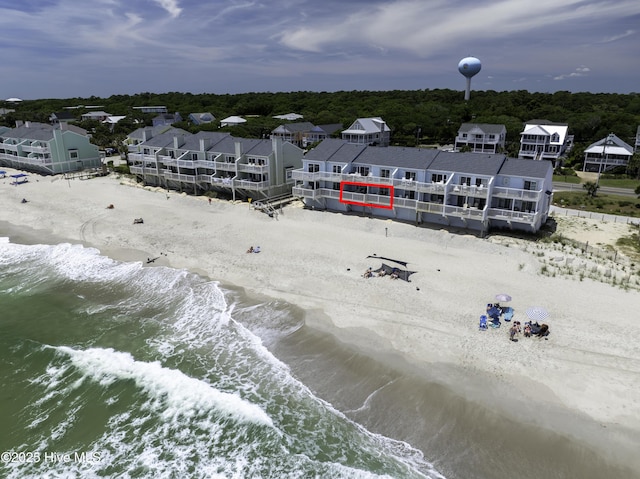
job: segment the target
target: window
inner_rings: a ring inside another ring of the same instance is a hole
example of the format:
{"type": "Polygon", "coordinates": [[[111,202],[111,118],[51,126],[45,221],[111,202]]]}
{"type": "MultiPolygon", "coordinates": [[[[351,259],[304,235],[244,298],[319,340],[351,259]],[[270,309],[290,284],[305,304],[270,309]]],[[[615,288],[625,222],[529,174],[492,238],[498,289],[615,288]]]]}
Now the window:
{"type": "Polygon", "coordinates": [[[341,173],[342,169],[340,165],[333,165],[332,168],[332,172],[335,173],[341,173]]]}
{"type": "Polygon", "coordinates": [[[460,184],[463,185],[470,186],[471,182],[471,178],[470,177],[466,177],[462,176],[460,178],[460,184]]]}
{"type": "Polygon", "coordinates": [[[79,155],[77,150],[69,150],[69,156],[71,160],[75,160],[79,159],[79,155]]]}
{"type": "Polygon", "coordinates": [[[432,174],[431,177],[431,181],[435,183],[442,183],[447,181],[447,177],[446,175],[438,174],[432,174]]]}
{"type": "Polygon", "coordinates": [[[369,167],[361,166],[357,167],[356,168],[356,172],[360,174],[362,176],[368,176],[369,172],[369,167]]]}
{"type": "Polygon", "coordinates": [[[390,178],[390,170],[388,169],[381,169],[380,177],[381,176],[383,178],[390,178]]]}
{"type": "Polygon", "coordinates": [[[533,181],[525,181],[524,184],[524,189],[527,190],[537,190],[537,182],[533,181]]]}
{"type": "Polygon", "coordinates": [[[308,167],[308,172],[311,173],[319,172],[319,164],[309,164],[308,167]]]}
{"type": "Polygon", "coordinates": [[[406,180],[410,180],[415,181],[416,177],[416,173],[415,172],[411,172],[407,171],[406,173],[405,171],[405,178],[406,180]]]}

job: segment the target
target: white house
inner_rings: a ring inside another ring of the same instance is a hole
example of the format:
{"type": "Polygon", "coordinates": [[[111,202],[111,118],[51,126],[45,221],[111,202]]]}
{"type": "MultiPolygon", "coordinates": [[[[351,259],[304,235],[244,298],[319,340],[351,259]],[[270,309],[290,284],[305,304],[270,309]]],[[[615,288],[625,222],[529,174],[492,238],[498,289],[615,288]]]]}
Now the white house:
{"type": "Polygon", "coordinates": [[[611,133],[607,137],[592,144],[585,150],[585,158],[583,171],[597,172],[601,173],[619,166],[627,166],[634,152],[634,148],[619,138],[615,134],[611,133]]]}
{"type": "Polygon", "coordinates": [[[370,118],[359,118],[347,129],[342,131],[341,138],[350,143],[362,145],[388,146],[390,142],[390,129],[384,120],[379,117],[374,117],[370,118]]]}
{"type": "Polygon", "coordinates": [[[568,125],[564,123],[556,123],[545,120],[533,120],[525,124],[524,130],[521,134],[520,148],[518,157],[522,159],[543,160],[547,160],[551,161],[554,167],[559,166],[559,158],[566,152],[570,150],[573,144],[573,136],[568,134],[568,125]]]}
{"type": "Polygon", "coordinates": [[[638,126],[638,127],[635,140],[635,150],[633,151],[640,151],[640,126],[638,126]]]}
{"type": "Polygon", "coordinates": [[[239,116],[230,116],[220,121],[220,127],[233,126],[239,125],[245,123],[246,123],[247,120],[239,116]]]}
{"type": "Polygon", "coordinates": [[[484,153],[496,153],[500,151],[504,151],[507,131],[505,125],[491,124],[463,123],[459,129],[455,141],[455,151],[459,151],[466,148],[471,152],[484,153]]]}

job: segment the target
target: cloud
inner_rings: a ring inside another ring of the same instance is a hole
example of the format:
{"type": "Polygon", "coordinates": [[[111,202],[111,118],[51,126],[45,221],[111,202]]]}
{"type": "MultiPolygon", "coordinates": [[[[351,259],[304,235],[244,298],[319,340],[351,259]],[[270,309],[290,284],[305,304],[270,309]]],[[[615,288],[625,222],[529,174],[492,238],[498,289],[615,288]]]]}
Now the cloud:
{"type": "Polygon", "coordinates": [[[178,6],[178,0],[153,0],[157,3],[170,14],[173,18],[177,18],[183,10],[178,6]]]}
{"type": "Polygon", "coordinates": [[[598,43],[610,43],[635,34],[636,30],[631,29],[620,34],[614,35],[603,39],[598,43]]]}
{"type": "Polygon", "coordinates": [[[553,77],[554,80],[563,80],[567,78],[580,77],[586,76],[591,70],[587,67],[582,66],[577,68],[572,72],[567,74],[563,74],[553,77]]]}

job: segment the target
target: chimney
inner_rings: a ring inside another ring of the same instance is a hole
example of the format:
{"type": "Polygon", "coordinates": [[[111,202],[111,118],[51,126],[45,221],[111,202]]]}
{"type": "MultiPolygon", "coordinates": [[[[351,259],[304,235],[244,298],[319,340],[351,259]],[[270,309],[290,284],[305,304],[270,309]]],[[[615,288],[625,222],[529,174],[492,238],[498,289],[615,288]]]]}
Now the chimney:
{"type": "Polygon", "coordinates": [[[240,159],[243,153],[242,148],[242,144],[240,140],[236,140],[235,143],[235,152],[236,160],[240,159]]]}
{"type": "Polygon", "coordinates": [[[185,141],[184,135],[177,135],[173,137],[173,140],[174,148],[177,149],[184,145],[185,141]]]}
{"type": "Polygon", "coordinates": [[[209,138],[200,138],[199,142],[200,144],[200,151],[205,152],[210,147],[211,143],[211,139],[209,138]]]}

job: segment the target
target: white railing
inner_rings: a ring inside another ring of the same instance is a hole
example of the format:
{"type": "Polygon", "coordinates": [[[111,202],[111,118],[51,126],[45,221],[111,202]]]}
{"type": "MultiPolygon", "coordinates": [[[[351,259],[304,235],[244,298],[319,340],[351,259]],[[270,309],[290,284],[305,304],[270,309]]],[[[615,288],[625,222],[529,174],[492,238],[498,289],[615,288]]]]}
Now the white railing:
{"type": "Polygon", "coordinates": [[[479,219],[483,219],[486,210],[473,207],[462,207],[447,205],[445,205],[444,210],[445,215],[449,216],[453,216],[467,218],[479,219]]]}
{"type": "Polygon", "coordinates": [[[193,175],[189,175],[176,173],[169,171],[163,171],[162,174],[166,179],[183,182],[190,183],[195,183],[195,176],[193,175]]]}
{"type": "Polygon", "coordinates": [[[495,186],[493,189],[492,196],[496,197],[518,199],[529,201],[538,201],[542,193],[542,190],[528,190],[515,188],[499,187],[495,186]]]}
{"type": "Polygon", "coordinates": [[[242,163],[238,163],[238,171],[243,172],[256,173],[260,174],[266,172],[268,168],[267,165],[259,165],[242,163]]]}
{"type": "Polygon", "coordinates": [[[444,212],[444,205],[439,203],[417,201],[416,208],[418,211],[430,213],[441,214],[444,212]]]}
{"type": "Polygon", "coordinates": [[[252,190],[261,190],[269,188],[269,181],[265,181],[257,182],[249,180],[235,180],[235,186],[239,188],[247,189],[252,190]]]}
{"type": "Polygon", "coordinates": [[[524,212],[509,210],[494,208],[490,208],[488,211],[488,217],[494,219],[509,221],[513,221],[534,224],[539,213],[533,212],[524,212]]]}
{"type": "Polygon", "coordinates": [[[216,170],[229,171],[234,171],[236,170],[236,166],[235,162],[226,162],[216,161],[212,163],[214,163],[216,170]]]}

